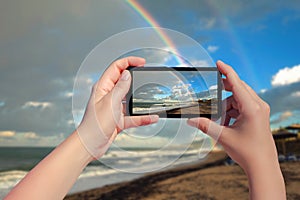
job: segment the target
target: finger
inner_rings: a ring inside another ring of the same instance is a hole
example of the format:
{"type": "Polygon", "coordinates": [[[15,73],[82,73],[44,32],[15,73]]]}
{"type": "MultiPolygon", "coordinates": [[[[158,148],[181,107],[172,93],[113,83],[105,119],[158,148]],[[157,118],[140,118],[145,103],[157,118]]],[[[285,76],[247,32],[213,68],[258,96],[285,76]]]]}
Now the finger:
{"type": "Polygon", "coordinates": [[[110,81],[114,83],[116,83],[117,82],[120,75],[127,67],[132,66],[140,66],[144,65],[146,61],[145,60],[144,58],[136,57],[126,57],[113,62],[107,69],[104,73],[101,79],[101,80],[106,81],[110,81]]]}
{"type": "Polygon", "coordinates": [[[248,91],[252,96],[254,98],[258,101],[260,101],[260,98],[257,94],[246,82],[242,81],[243,85],[246,87],[248,91]]]}
{"type": "Polygon", "coordinates": [[[192,118],[187,121],[188,124],[197,128],[211,137],[221,144],[227,144],[231,142],[232,140],[232,138],[229,129],[214,122],[207,118],[192,118]]]}
{"type": "Polygon", "coordinates": [[[221,79],[223,80],[223,86],[226,91],[231,91],[231,86],[226,78],[221,79]]]}
{"type": "Polygon", "coordinates": [[[200,130],[210,136],[216,140],[218,140],[220,137],[222,132],[223,126],[221,126],[218,124],[207,118],[203,118],[199,117],[201,118],[192,118],[187,120],[188,125],[198,128],[200,130]]]}
{"type": "Polygon", "coordinates": [[[226,113],[228,109],[229,105],[232,105],[228,102],[231,101],[232,101],[233,97],[231,96],[229,97],[225,98],[227,99],[222,100],[222,107],[221,120],[221,124],[224,124],[226,113]]]}
{"type": "Polygon", "coordinates": [[[226,114],[225,116],[224,125],[225,126],[229,126],[231,119],[231,117],[230,116],[226,114]]]}
{"type": "Polygon", "coordinates": [[[232,107],[233,101],[235,101],[233,96],[230,96],[228,97],[222,101],[222,107],[226,109],[223,109],[226,111],[231,109],[232,107]]]}
{"type": "Polygon", "coordinates": [[[159,118],[159,116],[157,115],[147,115],[143,116],[126,116],[124,119],[124,127],[125,129],[135,127],[147,125],[152,124],[158,122],[159,118]]]}
{"type": "MultiPolygon", "coordinates": [[[[228,79],[224,79],[223,77],[222,81],[223,79],[223,85],[225,90],[228,91],[232,91],[232,85],[231,87],[230,83],[228,79]]],[[[251,87],[244,82],[245,81],[240,80],[242,85],[245,87],[245,90],[246,88],[249,93],[250,91],[256,93],[251,89],[253,88],[249,88],[251,87]]]]}
{"type": "Polygon", "coordinates": [[[238,110],[234,109],[232,109],[228,111],[225,116],[224,126],[229,126],[230,124],[231,119],[237,119],[240,114],[238,110]]]}
{"type": "Polygon", "coordinates": [[[222,114],[226,113],[229,110],[234,109],[238,109],[238,105],[233,96],[229,96],[231,97],[228,97],[222,101],[222,107],[223,113],[222,114]]]}
{"type": "Polygon", "coordinates": [[[227,78],[224,80],[228,82],[226,83],[225,83],[227,87],[231,92],[231,88],[235,85],[240,82],[240,79],[236,72],[234,71],[232,67],[228,65],[221,61],[217,61],[217,63],[216,63],[218,68],[221,73],[222,74],[227,78]]]}
{"type": "Polygon", "coordinates": [[[119,105],[122,101],[122,100],[126,95],[130,87],[131,83],[131,76],[129,71],[128,70],[124,70],[119,80],[115,86],[112,91],[112,97],[113,105],[115,106],[119,105]]]}
{"type": "Polygon", "coordinates": [[[118,81],[121,74],[127,67],[132,66],[143,66],[145,63],[146,62],[144,58],[136,57],[127,57],[118,60],[112,63],[106,70],[102,76],[97,82],[94,87],[95,87],[97,91],[99,91],[104,95],[111,91],[117,81],[118,81]]]}
{"type": "Polygon", "coordinates": [[[127,112],[126,108],[126,104],[125,103],[124,104],[122,100],[122,112],[125,116],[127,113],[125,112],[127,112]]]}
{"type": "Polygon", "coordinates": [[[233,96],[229,96],[231,97],[227,97],[226,99],[222,100],[222,111],[221,120],[221,124],[224,124],[226,120],[226,118],[227,114],[226,116],[227,111],[233,108],[232,103],[234,100],[233,96]]]}
{"type": "Polygon", "coordinates": [[[217,66],[221,73],[225,75],[226,76],[226,80],[224,85],[226,86],[228,90],[233,92],[233,95],[238,104],[242,105],[246,110],[248,108],[247,105],[252,98],[250,94],[240,79],[236,73],[232,68],[232,67],[226,64],[221,61],[217,61],[217,66]]]}
{"type": "Polygon", "coordinates": [[[236,109],[232,109],[228,111],[227,114],[230,118],[234,118],[234,119],[238,118],[238,117],[240,114],[238,110],[236,109]]]}

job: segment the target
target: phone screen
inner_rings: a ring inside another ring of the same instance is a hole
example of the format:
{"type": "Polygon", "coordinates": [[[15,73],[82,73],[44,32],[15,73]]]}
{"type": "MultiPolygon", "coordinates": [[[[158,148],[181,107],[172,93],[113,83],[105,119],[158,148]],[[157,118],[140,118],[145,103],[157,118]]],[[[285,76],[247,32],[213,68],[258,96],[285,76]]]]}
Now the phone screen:
{"type": "Polygon", "coordinates": [[[142,115],[157,114],[161,117],[172,118],[176,118],[197,117],[201,116],[206,117],[218,117],[220,113],[221,98],[220,75],[217,68],[211,67],[207,68],[201,67],[135,67],[129,69],[132,76],[132,82],[130,90],[126,98],[128,103],[128,113],[131,115],[142,115]]]}

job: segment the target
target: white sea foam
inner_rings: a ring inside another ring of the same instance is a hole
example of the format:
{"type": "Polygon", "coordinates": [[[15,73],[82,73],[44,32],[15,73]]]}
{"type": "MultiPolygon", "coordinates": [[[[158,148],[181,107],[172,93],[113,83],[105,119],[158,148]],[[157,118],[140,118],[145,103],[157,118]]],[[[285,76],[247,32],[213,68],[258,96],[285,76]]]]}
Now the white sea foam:
{"type": "Polygon", "coordinates": [[[7,189],[12,187],[18,183],[27,173],[26,171],[21,171],[16,170],[12,171],[0,172],[0,189],[7,189]]]}
{"type": "Polygon", "coordinates": [[[96,176],[101,176],[114,174],[119,172],[114,169],[112,169],[104,168],[100,166],[89,166],[80,174],[79,179],[91,177],[96,176]]]}
{"type": "Polygon", "coordinates": [[[27,172],[26,171],[12,170],[13,171],[0,172],[0,199],[3,199],[6,194],[27,174],[27,172]]]}
{"type": "MultiPolygon", "coordinates": [[[[75,185],[70,192],[76,192],[114,183],[132,179],[141,176],[146,172],[151,172],[154,170],[160,170],[170,166],[172,164],[173,166],[196,161],[198,158],[198,154],[199,150],[195,149],[186,151],[183,156],[179,155],[175,148],[171,150],[165,150],[158,153],[154,150],[144,151],[146,150],[139,151],[111,150],[101,159],[103,164],[87,166],[78,179],[75,185]],[[117,166],[116,169],[104,165],[108,163],[112,164],[112,166],[117,166]],[[175,157],[180,159],[176,159],[175,163],[173,162],[175,157]],[[130,172],[132,173],[125,173],[130,172]]],[[[0,172],[0,200],[26,175],[26,171],[13,170],[13,171],[0,172]]]]}

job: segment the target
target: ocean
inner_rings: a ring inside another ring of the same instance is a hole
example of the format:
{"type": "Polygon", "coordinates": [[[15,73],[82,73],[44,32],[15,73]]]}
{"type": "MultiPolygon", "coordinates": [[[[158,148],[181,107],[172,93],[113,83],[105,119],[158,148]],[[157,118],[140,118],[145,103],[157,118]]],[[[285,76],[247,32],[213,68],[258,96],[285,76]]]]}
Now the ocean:
{"type": "MultiPolygon", "coordinates": [[[[140,149],[136,148],[126,149],[116,149],[111,149],[102,157],[100,161],[94,161],[86,167],[69,193],[73,193],[99,187],[109,184],[135,179],[149,172],[157,171],[187,163],[198,161],[199,159],[198,154],[200,149],[189,149],[186,151],[182,149],[178,148],[160,150],[158,151],[154,149],[140,149]]],[[[49,153],[53,150],[53,148],[43,147],[32,148],[30,147],[0,147],[0,200],[27,174],[27,172],[31,169],[49,153]]]]}

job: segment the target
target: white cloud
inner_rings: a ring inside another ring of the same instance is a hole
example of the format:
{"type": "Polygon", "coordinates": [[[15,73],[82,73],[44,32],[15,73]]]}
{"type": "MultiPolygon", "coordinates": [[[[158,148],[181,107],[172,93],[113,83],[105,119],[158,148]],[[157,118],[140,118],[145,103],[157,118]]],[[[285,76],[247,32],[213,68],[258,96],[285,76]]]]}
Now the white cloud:
{"type": "Polygon", "coordinates": [[[300,84],[300,64],[292,67],[286,67],[278,71],[272,78],[271,82],[272,88],[270,89],[262,89],[260,92],[260,96],[270,105],[271,109],[271,116],[270,120],[271,126],[278,127],[278,126],[287,125],[294,122],[291,120],[297,119],[297,117],[294,113],[300,110],[300,90],[299,92],[300,84]]]}
{"type": "Polygon", "coordinates": [[[9,137],[14,137],[16,133],[15,131],[5,130],[7,131],[0,131],[0,137],[11,138],[9,137]]]}
{"type": "Polygon", "coordinates": [[[196,67],[209,67],[210,66],[207,60],[194,60],[190,62],[192,63],[191,64],[196,67]]]}
{"type": "MultiPolygon", "coordinates": [[[[55,134],[55,135],[39,137],[38,139],[34,140],[35,142],[35,146],[56,146],[60,143],[65,139],[65,137],[63,133],[58,133],[60,134],[55,134]]],[[[34,146],[33,144],[32,146],[34,146]]]]}
{"type": "Polygon", "coordinates": [[[270,104],[271,108],[271,116],[274,114],[283,112],[290,111],[300,110],[300,103],[299,105],[300,99],[300,92],[299,90],[300,86],[300,82],[295,82],[297,83],[286,84],[288,85],[283,85],[279,87],[274,87],[264,92],[259,94],[266,102],[270,104]]]}
{"type": "Polygon", "coordinates": [[[201,28],[202,29],[208,30],[213,28],[216,24],[217,23],[217,19],[214,17],[204,17],[199,21],[200,22],[194,25],[197,26],[201,28]]]}
{"type": "Polygon", "coordinates": [[[279,114],[275,114],[277,115],[271,117],[271,119],[270,123],[273,124],[277,124],[282,122],[293,116],[293,113],[290,111],[286,111],[279,114]]]}
{"type": "Polygon", "coordinates": [[[41,136],[36,133],[31,131],[27,132],[6,131],[0,131],[0,142],[1,146],[8,146],[6,147],[13,146],[17,146],[21,144],[22,144],[22,146],[36,147],[47,146],[56,146],[61,142],[63,141],[65,137],[63,133],[60,133],[54,134],[50,136],[41,136]]]}
{"type": "Polygon", "coordinates": [[[214,90],[218,88],[218,86],[217,85],[213,85],[209,87],[209,90],[214,90]]]}
{"type": "Polygon", "coordinates": [[[272,77],[272,81],[271,82],[272,86],[280,86],[287,85],[298,82],[300,81],[300,64],[295,66],[294,66],[290,68],[288,67],[286,67],[280,70],[272,77]]]}
{"type": "MultiPolygon", "coordinates": [[[[5,107],[0,107],[6,112],[2,112],[0,126],[4,130],[33,131],[43,135],[50,135],[58,131],[69,132],[65,127],[69,127],[66,123],[71,117],[70,100],[66,98],[64,100],[58,99],[57,95],[64,91],[72,90],[72,82],[69,78],[74,76],[80,64],[91,48],[112,34],[131,28],[137,27],[144,24],[144,20],[128,6],[126,2],[94,1],[87,3],[87,1],[72,0],[72,6],[69,1],[53,1],[41,2],[29,0],[30,1],[2,1],[0,7],[1,21],[3,26],[1,30],[1,41],[5,41],[1,47],[3,58],[0,62],[8,62],[3,69],[0,85],[4,88],[2,96],[7,97],[5,107]],[[38,100],[43,99],[55,103],[51,109],[43,109],[47,104],[42,104],[35,109],[34,105],[26,105],[32,108],[15,112],[13,108],[24,103],[21,99],[38,100]],[[49,82],[57,77],[69,80],[61,86],[49,82]],[[107,19],[113,9],[119,15],[114,15],[107,19]],[[119,26],[110,25],[117,21],[119,26]],[[12,94],[12,88],[17,88],[12,94]],[[37,109],[45,112],[36,112],[37,109]],[[22,41],[17,43],[9,41],[22,41]],[[79,26],[81,29],[75,32],[79,26]],[[36,66],[41,66],[37,70],[36,66]],[[8,44],[9,48],[5,48],[8,44]]],[[[142,3],[155,16],[160,17],[169,28],[173,28],[192,36],[195,30],[206,28],[223,28],[220,22],[223,16],[215,16],[214,7],[202,5],[202,1],[179,1],[172,6],[176,8],[181,7],[180,11],[194,13],[194,20],[202,23],[194,29],[190,27],[194,21],[188,18],[188,23],[181,14],[171,17],[165,13],[162,17],[158,7],[170,6],[168,2],[160,2],[146,1],[142,3]]],[[[242,3],[220,4],[216,8],[228,13],[235,20],[249,19],[249,15],[256,17],[267,12],[245,12],[245,7],[242,3]]],[[[272,2],[269,6],[255,6],[265,1],[250,3],[246,11],[256,8],[265,9],[269,12],[276,4],[272,2]]],[[[89,87],[82,87],[87,93],[87,98],[82,98],[84,106],[90,93],[89,87]]],[[[211,66],[206,63],[197,66],[211,66]]],[[[200,39],[208,37],[204,33],[200,39]]],[[[92,81],[88,79],[87,84],[92,81]]],[[[153,60],[157,61],[156,56],[153,60]]]]}
{"type": "Polygon", "coordinates": [[[73,97],[74,93],[72,92],[64,92],[63,96],[67,98],[69,98],[73,97]]]}
{"type": "Polygon", "coordinates": [[[293,115],[292,112],[288,111],[287,111],[283,113],[282,113],[281,117],[285,119],[293,115]]]}
{"type": "Polygon", "coordinates": [[[260,93],[264,93],[268,90],[266,89],[262,89],[261,88],[260,93]]]}
{"type": "Polygon", "coordinates": [[[37,108],[39,107],[40,108],[44,109],[52,106],[53,104],[49,102],[43,102],[33,101],[29,101],[25,103],[22,107],[24,109],[32,107],[37,108]]]}
{"type": "Polygon", "coordinates": [[[210,45],[207,47],[207,50],[211,53],[217,52],[216,51],[220,48],[218,46],[210,45]]]}
{"type": "Polygon", "coordinates": [[[295,91],[297,92],[294,92],[290,95],[293,97],[300,97],[300,91],[295,91]]]}
{"type": "Polygon", "coordinates": [[[74,123],[75,125],[74,120],[69,120],[67,121],[68,125],[74,125],[74,123]]]}
{"type": "Polygon", "coordinates": [[[23,133],[22,133],[24,138],[29,139],[37,139],[40,137],[34,132],[25,132],[23,133]]]}

